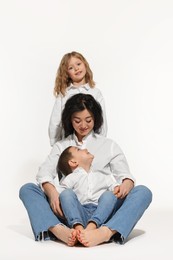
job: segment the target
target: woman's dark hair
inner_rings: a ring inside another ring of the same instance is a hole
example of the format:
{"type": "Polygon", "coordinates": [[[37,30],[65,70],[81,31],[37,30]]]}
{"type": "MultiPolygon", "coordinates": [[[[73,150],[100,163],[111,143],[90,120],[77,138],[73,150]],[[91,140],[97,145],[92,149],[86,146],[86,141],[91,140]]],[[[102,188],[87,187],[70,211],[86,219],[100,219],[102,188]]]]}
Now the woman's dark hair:
{"type": "Polygon", "coordinates": [[[92,95],[88,94],[80,94],[82,93],[74,95],[72,97],[68,99],[65,105],[64,109],[62,113],[62,125],[64,129],[65,134],[65,138],[66,137],[70,135],[74,132],[74,129],[72,125],[72,116],[74,113],[82,111],[86,109],[92,114],[94,122],[94,129],[93,127],[94,132],[99,134],[101,129],[100,129],[103,123],[102,109],[100,103],[96,101],[92,95]]]}
{"type": "Polygon", "coordinates": [[[70,146],[66,148],[61,154],[58,161],[57,168],[57,172],[59,177],[60,177],[61,180],[62,174],[65,176],[66,176],[71,173],[72,173],[72,170],[68,162],[69,162],[69,161],[72,157],[72,153],[70,151],[71,146],[70,146]],[[61,176],[59,176],[60,173],[61,176]]]}

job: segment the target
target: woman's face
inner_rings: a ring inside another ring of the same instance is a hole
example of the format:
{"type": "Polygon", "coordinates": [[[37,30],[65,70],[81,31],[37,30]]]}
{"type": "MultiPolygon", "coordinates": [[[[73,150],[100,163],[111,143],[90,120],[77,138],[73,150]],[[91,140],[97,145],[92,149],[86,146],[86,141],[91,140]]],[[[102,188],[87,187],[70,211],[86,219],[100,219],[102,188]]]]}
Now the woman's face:
{"type": "Polygon", "coordinates": [[[92,113],[86,109],[84,110],[79,112],[75,112],[72,116],[72,125],[75,131],[79,141],[82,141],[83,137],[84,137],[92,131],[94,126],[94,119],[92,113]]]}

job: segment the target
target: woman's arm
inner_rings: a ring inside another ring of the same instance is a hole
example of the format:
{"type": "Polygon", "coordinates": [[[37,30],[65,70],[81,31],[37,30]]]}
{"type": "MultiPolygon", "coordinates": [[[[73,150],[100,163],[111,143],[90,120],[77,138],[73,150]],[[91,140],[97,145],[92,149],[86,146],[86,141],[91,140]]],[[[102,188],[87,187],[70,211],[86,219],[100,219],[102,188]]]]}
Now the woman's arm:
{"type": "Polygon", "coordinates": [[[117,182],[118,181],[121,185],[125,179],[127,179],[131,180],[134,184],[135,180],[135,179],[131,173],[125,156],[118,144],[116,144],[113,140],[111,147],[111,152],[110,169],[111,171],[117,182]]]}
{"type": "Polygon", "coordinates": [[[59,198],[59,194],[54,185],[53,185],[50,183],[46,182],[42,184],[43,189],[45,193],[48,198],[50,205],[52,209],[55,214],[60,216],[63,217],[63,213],[61,209],[59,198]]]}
{"type": "Polygon", "coordinates": [[[63,149],[63,148],[59,142],[53,146],[53,147],[50,153],[47,157],[45,161],[43,162],[39,168],[38,172],[36,176],[36,179],[39,184],[42,185],[42,183],[48,182],[54,185],[54,180],[56,176],[57,178],[57,170],[56,170],[59,157],[63,149]]]}

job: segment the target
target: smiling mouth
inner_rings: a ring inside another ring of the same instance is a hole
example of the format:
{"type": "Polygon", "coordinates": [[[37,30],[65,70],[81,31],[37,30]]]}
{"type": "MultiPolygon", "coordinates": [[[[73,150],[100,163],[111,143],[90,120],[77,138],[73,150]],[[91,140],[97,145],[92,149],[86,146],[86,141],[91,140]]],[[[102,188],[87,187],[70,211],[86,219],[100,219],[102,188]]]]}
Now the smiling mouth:
{"type": "Polygon", "coordinates": [[[82,72],[80,71],[76,73],[75,76],[79,76],[82,72]]]}
{"type": "Polygon", "coordinates": [[[84,129],[80,129],[81,132],[84,132],[88,130],[88,128],[84,129]]]}

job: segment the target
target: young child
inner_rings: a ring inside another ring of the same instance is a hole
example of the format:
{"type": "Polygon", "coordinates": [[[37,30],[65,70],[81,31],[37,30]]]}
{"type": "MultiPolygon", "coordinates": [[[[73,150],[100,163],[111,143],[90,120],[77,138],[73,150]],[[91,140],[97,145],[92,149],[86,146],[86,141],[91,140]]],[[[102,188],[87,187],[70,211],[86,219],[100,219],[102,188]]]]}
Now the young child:
{"type": "Polygon", "coordinates": [[[61,122],[61,117],[62,111],[66,102],[68,98],[75,94],[82,93],[86,94],[90,94],[101,104],[103,112],[103,125],[100,134],[107,136],[107,122],[105,108],[105,103],[102,95],[100,90],[95,87],[95,83],[93,79],[93,74],[88,63],[84,57],[80,53],[73,51],[73,52],[65,54],[62,59],[58,68],[56,77],[54,90],[54,94],[56,98],[54,106],[51,114],[48,131],[49,132],[50,143],[52,147],[56,142],[60,140],[64,137],[61,122]]]}
{"type": "Polygon", "coordinates": [[[74,228],[76,230],[82,230],[84,229],[91,230],[95,229],[99,227],[108,220],[112,213],[115,208],[117,198],[114,194],[114,189],[118,184],[112,175],[106,175],[99,172],[92,172],[91,166],[94,156],[89,153],[87,149],[82,150],[74,146],[70,146],[63,151],[60,155],[57,167],[66,177],[61,181],[61,185],[59,198],[63,212],[70,228],[74,228]]]}

